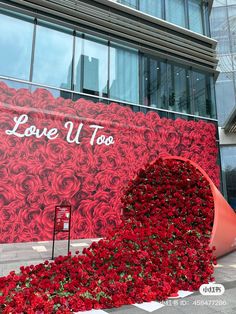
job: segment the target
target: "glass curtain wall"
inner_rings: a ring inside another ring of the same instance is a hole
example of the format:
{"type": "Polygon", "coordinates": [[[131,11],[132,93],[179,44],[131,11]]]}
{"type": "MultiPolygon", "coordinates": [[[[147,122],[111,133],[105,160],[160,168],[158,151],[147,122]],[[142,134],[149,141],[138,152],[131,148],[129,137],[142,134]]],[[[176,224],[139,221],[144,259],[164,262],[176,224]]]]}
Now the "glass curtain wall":
{"type": "Polygon", "coordinates": [[[142,57],[141,76],[141,85],[142,97],[141,101],[144,105],[153,107],[158,108],[167,109],[166,88],[167,83],[166,70],[167,63],[163,60],[158,60],[144,56],[142,57]]]}
{"type": "Polygon", "coordinates": [[[230,204],[234,209],[236,212],[236,183],[235,185],[236,179],[236,165],[235,161],[236,157],[236,146],[225,146],[221,148],[222,165],[223,175],[223,184],[225,188],[226,194],[228,201],[230,204]]]}
{"type": "Polygon", "coordinates": [[[75,55],[75,66],[74,70],[75,86],[75,90],[81,92],[93,95],[101,96],[106,97],[108,96],[108,85],[107,87],[108,79],[108,43],[107,41],[90,36],[77,34],[76,38],[75,55]]]}
{"type": "MultiPolygon", "coordinates": [[[[216,82],[216,99],[218,112],[219,126],[223,128],[231,113],[236,107],[236,0],[215,0],[213,3],[213,7],[211,13],[211,29],[212,37],[218,41],[217,48],[217,56],[219,60],[218,69],[220,72],[219,76],[216,82]]],[[[230,136],[233,145],[225,146],[221,145],[221,154],[222,172],[224,192],[231,206],[236,210],[236,146],[235,144],[236,134],[227,134],[226,132],[225,136],[231,135],[230,136]]]]}
{"type": "Polygon", "coordinates": [[[173,64],[168,64],[167,67],[167,74],[168,80],[167,78],[168,92],[167,90],[168,96],[168,109],[171,110],[185,113],[189,113],[191,112],[190,107],[190,99],[189,95],[190,91],[189,80],[189,74],[187,68],[181,67],[177,65],[173,64]]]}
{"type": "Polygon", "coordinates": [[[119,45],[111,44],[110,51],[110,98],[117,99],[134,103],[139,103],[139,68],[138,51],[133,49],[129,49],[119,45]]]}
{"type": "Polygon", "coordinates": [[[146,54],[132,48],[86,34],[77,32],[71,29],[44,22],[40,20],[28,20],[20,15],[16,17],[1,14],[0,23],[4,20],[3,27],[5,31],[0,34],[2,39],[0,45],[4,48],[0,47],[1,59],[0,76],[14,78],[60,90],[64,98],[68,97],[67,93],[71,91],[92,96],[99,100],[103,99],[116,100],[126,103],[139,104],[152,108],[168,110],[182,113],[215,118],[213,87],[213,77],[190,67],[173,63],[168,60],[146,54]],[[26,29],[25,34],[20,32],[26,29]],[[16,50],[20,57],[15,54],[16,50]]]}
{"type": "Polygon", "coordinates": [[[74,62],[73,81],[73,87],[75,91],[79,91],[79,93],[82,89],[83,84],[82,83],[82,79],[83,75],[82,71],[83,67],[83,41],[82,34],[77,32],[75,38],[75,47],[74,62]]]}
{"type": "Polygon", "coordinates": [[[0,9],[0,42],[1,46],[0,53],[0,67],[1,75],[26,80],[30,80],[30,68],[32,52],[32,46],[34,26],[33,22],[33,18],[18,15],[16,16],[8,12],[3,13],[0,9]]]}
{"type": "Polygon", "coordinates": [[[211,27],[212,37],[218,41],[217,50],[217,55],[219,59],[218,68],[220,72],[219,76],[216,82],[216,96],[218,109],[219,123],[220,126],[223,126],[229,114],[233,109],[236,105],[236,0],[232,1],[227,0],[223,1],[214,1],[211,16],[211,27]]]}
{"type": "Polygon", "coordinates": [[[185,113],[190,113],[190,109],[189,90],[189,80],[188,76],[187,69],[175,65],[172,66],[173,70],[173,74],[174,80],[173,79],[174,87],[174,95],[175,95],[174,99],[175,103],[174,102],[175,111],[177,111],[185,113]]]}
{"type": "Polygon", "coordinates": [[[195,32],[206,35],[209,35],[209,24],[208,5],[208,1],[198,0],[140,0],[136,1],[122,0],[117,0],[116,2],[120,3],[139,10],[152,16],[167,20],[167,21],[185,28],[187,28],[195,32]]]}
{"type": "Polygon", "coordinates": [[[138,0],[117,0],[116,2],[126,5],[135,9],[138,9],[138,0]]]}
{"type": "Polygon", "coordinates": [[[139,7],[140,11],[141,11],[150,15],[154,16],[158,18],[162,18],[162,0],[157,1],[155,0],[139,0],[139,7]]]}
{"type": "Polygon", "coordinates": [[[195,114],[201,116],[211,117],[212,116],[216,116],[215,103],[215,99],[213,83],[208,75],[204,75],[203,73],[196,71],[192,71],[192,101],[194,108],[195,114]]]}
{"type": "Polygon", "coordinates": [[[200,115],[200,112],[206,112],[206,101],[207,97],[206,82],[206,76],[201,73],[194,71],[192,73],[192,99],[194,106],[196,115],[200,115]]]}
{"type": "Polygon", "coordinates": [[[67,29],[56,26],[51,24],[47,24],[43,22],[39,21],[37,28],[35,42],[34,62],[33,71],[33,81],[37,83],[59,87],[64,88],[71,89],[72,60],[73,52],[73,41],[72,30],[67,29]]]}
{"type": "Polygon", "coordinates": [[[165,3],[166,16],[166,20],[174,24],[176,24],[182,27],[186,27],[185,8],[185,0],[166,0],[165,3]]]}
{"type": "Polygon", "coordinates": [[[202,13],[203,15],[202,1],[196,0],[189,0],[188,3],[189,21],[189,29],[195,32],[203,34],[204,33],[203,28],[203,18],[202,13]]]}

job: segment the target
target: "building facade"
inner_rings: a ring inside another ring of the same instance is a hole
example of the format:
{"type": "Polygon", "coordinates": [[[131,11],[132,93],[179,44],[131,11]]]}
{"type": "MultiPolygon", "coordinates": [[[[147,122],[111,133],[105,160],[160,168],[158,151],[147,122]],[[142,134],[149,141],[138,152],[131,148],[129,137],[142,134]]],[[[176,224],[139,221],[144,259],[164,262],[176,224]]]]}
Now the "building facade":
{"type": "Polygon", "coordinates": [[[0,1],[0,73],[2,110],[4,119],[1,123],[3,160],[2,165],[18,160],[22,167],[13,165],[1,182],[15,186],[7,195],[1,192],[4,219],[1,226],[2,234],[6,235],[2,242],[48,239],[52,228],[53,207],[64,200],[72,202],[76,224],[72,237],[101,236],[107,226],[115,224],[119,219],[121,188],[135,173],[137,169],[158,156],[166,154],[183,156],[198,162],[210,175],[215,182],[219,184],[219,174],[217,170],[217,151],[218,141],[214,83],[217,77],[217,60],[215,54],[216,41],[209,37],[209,15],[213,1],[182,0],[142,1],[112,1],[104,0],[89,1],[27,0],[0,1]],[[31,225],[30,229],[22,229],[22,237],[10,237],[25,224],[31,225]],[[57,142],[62,134],[68,146],[64,147],[65,142],[57,142]],[[100,131],[107,128],[107,133],[97,137],[100,131]],[[9,215],[9,207],[14,208],[14,214],[9,215]],[[80,120],[76,133],[73,126],[80,120]],[[90,146],[83,146],[83,140],[89,142],[90,146]],[[42,232],[44,222],[47,226],[47,231],[42,232]],[[25,218],[25,212],[31,212],[30,217],[25,218]],[[11,217],[18,217],[16,225],[11,217]],[[77,150],[71,148],[76,144],[77,150]],[[8,145],[9,150],[3,148],[8,145]]]}
{"type": "Polygon", "coordinates": [[[179,113],[191,118],[197,117],[216,120],[215,102],[213,88],[216,63],[214,52],[216,42],[200,33],[208,33],[209,20],[206,15],[208,4],[200,5],[201,1],[159,1],[154,6],[153,1],[139,1],[140,11],[133,9],[138,1],[79,1],[75,3],[70,1],[1,1],[1,45],[5,48],[1,52],[1,78],[28,84],[56,88],[58,96],[63,91],[74,94],[74,99],[80,93],[109,101],[116,101],[156,108],[165,115],[179,113]],[[151,6],[155,8],[156,16],[164,17],[174,25],[142,12],[149,12],[151,6]],[[190,32],[182,27],[187,27],[194,31],[190,32]],[[178,11],[180,15],[172,14],[178,11]]]}
{"type": "Polygon", "coordinates": [[[236,123],[236,70],[236,0],[216,0],[213,4],[211,15],[211,23],[212,37],[218,41],[217,50],[217,56],[219,59],[218,69],[220,72],[219,76],[216,82],[216,99],[218,115],[219,125],[220,145],[222,165],[222,179],[225,196],[233,208],[236,209],[236,123]]]}

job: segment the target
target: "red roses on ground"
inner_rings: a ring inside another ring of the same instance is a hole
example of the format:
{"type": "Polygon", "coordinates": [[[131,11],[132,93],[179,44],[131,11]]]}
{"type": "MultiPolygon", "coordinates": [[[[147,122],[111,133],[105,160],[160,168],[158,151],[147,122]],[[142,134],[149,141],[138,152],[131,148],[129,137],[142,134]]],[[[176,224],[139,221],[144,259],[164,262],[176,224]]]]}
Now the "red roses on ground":
{"type": "Polygon", "coordinates": [[[214,204],[209,184],[198,170],[188,162],[170,159],[158,159],[156,162],[139,171],[135,179],[130,182],[122,200],[123,204],[123,212],[122,223],[104,239],[84,250],[82,255],[59,257],[52,263],[47,262],[34,266],[22,267],[20,274],[11,273],[6,277],[0,278],[0,300],[3,305],[3,313],[68,313],[72,311],[117,307],[122,305],[154,300],[163,300],[180,289],[187,290],[196,290],[202,284],[212,280],[214,258],[209,245],[214,215],[214,204]]]}

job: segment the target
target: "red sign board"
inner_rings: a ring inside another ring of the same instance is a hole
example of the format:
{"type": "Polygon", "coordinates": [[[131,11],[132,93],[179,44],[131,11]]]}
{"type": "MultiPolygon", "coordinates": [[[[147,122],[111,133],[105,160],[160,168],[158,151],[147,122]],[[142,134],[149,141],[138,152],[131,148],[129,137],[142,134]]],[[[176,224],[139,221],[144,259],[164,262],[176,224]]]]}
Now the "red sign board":
{"type": "Polygon", "coordinates": [[[65,231],[69,232],[70,224],[71,206],[69,205],[61,205],[55,207],[55,231],[57,232],[61,232],[65,231]]]}

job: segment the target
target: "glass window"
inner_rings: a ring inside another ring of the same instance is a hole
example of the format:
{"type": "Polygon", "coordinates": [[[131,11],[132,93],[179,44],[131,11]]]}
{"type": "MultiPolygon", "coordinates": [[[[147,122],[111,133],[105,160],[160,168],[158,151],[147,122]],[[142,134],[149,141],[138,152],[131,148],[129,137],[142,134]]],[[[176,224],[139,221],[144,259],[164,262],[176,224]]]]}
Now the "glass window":
{"type": "Polygon", "coordinates": [[[190,0],[188,1],[189,9],[189,27],[192,31],[203,34],[203,28],[202,11],[202,7],[201,2],[203,1],[197,0],[190,0]]]}
{"type": "Polygon", "coordinates": [[[233,146],[229,147],[222,147],[221,150],[221,154],[222,158],[221,159],[222,163],[223,177],[223,184],[225,188],[225,193],[228,199],[229,204],[236,210],[236,183],[235,185],[236,179],[236,146],[233,146]]]}
{"type": "Polygon", "coordinates": [[[142,57],[142,72],[141,76],[142,80],[141,84],[142,92],[142,99],[141,104],[152,107],[157,108],[161,108],[165,109],[167,100],[165,95],[166,87],[166,63],[163,61],[154,59],[147,57],[142,57]]]}
{"type": "MultiPolygon", "coordinates": [[[[235,53],[236,53],[236,5],[232,6],[228,7],[228,19],[229,29],[231,37],[232,52],[235,53]]],[[[235,3],[236,4],[236,0],[235,3]]]]}
{"type": "Polygon", "coordinates": [[[143,56],[141,65],[142,63],[141,78],[141,92],[142,90],[141,105],[149,106],[148,105],[150,104],[150,100],[149,83],[150,76],[149,73],[149,59],[147,56],[143,56]]]}
{"type": "Polygon", "coordinates": [[[174,110],[175,100],[174,90],[173,85],[173,68],[171,64],[167,63],[167,99],[168,109],[170,110],[174,110]]]}
{"type": "Polygon", "coordinates": [[[82,83],[82,78],[83,60],[82,56],[83,54],[82,50],[83,44],[83,42],[82,35],[77,33],[75,39],[75,46],[74,65],[74,79],[73,77],[74,89],[77,91],[82,92],[83,88],[82,83]]]}
{"type": "Polygon", "coordinates": [[[0,75],[12,77],[20,79],[29,80],[30,72],[31,57],[33,34],[33,19],[26,17],[16,15],[12,14],[7,15],[0,11],[0,75]]]}
{"type": "Polygon", "coordinates": [[[73,46],[73,40],[72,31],[64,28],[49,24],[42,24],[37,26],[36,36],[35,51],[33,73],[33,81],[39,83],[52,86],[71,89],[72,56],[73,46]]]}
{"type": "Polygon", "coordinates": [[[138,0],[117,0],[117,2],[133,8],[136,9],[138,8],[138,0]]]}
{"type": "MultiPolygon", "coordinates": [[[[81,83],[82,91],[89,94],[98,95],[107,97],[108,67],[108,42],[90,36],[86,36],[83,40],[82,47],[82,55],[80,52],[80,45],[81,44],[77,43],[77,48],[75,66],[76,64],[76,72],[80,72],[83,73],[82,81],[81,83]]],[[[76,82],[76,86],[78,86],[80,82],[76,82]]],[[[77,38],[77,41],[81,41],[81,39],[77,38]]]]}
{"type": "Polygon", "coordinates": [[[112,44],[110,48],[110,98],[126,101],[128,102],[139,103],[139,75],[138,71],[139,67],[138,56],[138,51],[133,49],[129,49],[118,45],[112,44]]]}
{"type": "Polygon", "coordinates": [[[236,0],[227,0],[227,4],[228,6],[231,5],[235,5],[236,4],[236,0]]]}
{"type": "Polygon", "coordinates": [[[206,85],[207,90],[206,107],[206,115],[207,117],[216,118],[216,101],[215,96],[214,81],[213,76],[207,75],[206,77],[207,83],[207,87],[206,85]]]}
{"type": "Polygon", "coordinates": [[[192,71],[192,98],[195,111],[195,114],[200,116],[209,117],[215,117],[215,108],[213,84],[213,78],[211,78],[205,74],[196,71],[192,71]]]}
{"type": "Polygon", "coordinates": [[[224,6],[226,6],[226,0],[214,0],[213,3],[213,7],[224,6]]]}
{"type": "MultiPolygon", "coordinates": [[[[231,32],[231,39],[232,47],[232,51],[235,55],[236,51],[236,30],[235,30],[231,32]]],[[[236,64],[236,58],[234,54],[234,60],[236,64]]]]}
{"type": "Polygon", "coordinates": [[[167,69],[168,83],[167,81],[168,89],[168,97],[169,109],[175,111],[177,111],[185,113],[190,113],[190,109],[189,86],[189,74],[187,69],[173,64],[169,64],[167,65],[167,69]]]}
{"type": "Polygon", "coordinates": [[[212,37],[218,41],[217,47],[216,48],[218,53],[224,54],[230,51],[230,47],[231,43],[229,31],[229,25],[227,21],[227,7],[217,7],[219,8],[214,8],[212,9],[211,18],[211,33],[212,37]]]}
{"type": "Polygon", "coordinates": [[[206,78],[204,74],[197,72],[192,71],[192,95],[194,106],[196,116],[197,115],[203,115],[201,114],[202,112],[204,113],[207,111],[205,110],[206,104],[205,105],[206,98],[206,78]]]}
{"type": "Polygon", "coordinates": [[[153,0],[140,0],[139,3],[139,7],[140,11],[144,12],[150,15],[160,18],[162,17],[162,1],[160,0],[159,1],[153,0]]]}
{"type": "Polygon", "coordinates": [[[177,111],[185,113],[190,113],[190,109],[189,88],[189,77],[187,69],[184,68],[179,66],[174,65],[174,76],[173,74],[174,80],[174,85],[175,105],[175,111],[177,111]]]}
{"type": "Polygon", "coordinates": [[[212,9],[209,8],[208,3],[209,2],[203,1],[202,2],[202,10],[203,20],[204,28],[203,26],[204,31],[204,35],[209,36],[207,37],[211,37],[210,26],[210,18],[209,20],[210,13],[212,9]]]}
{"type": "Polygon", "coordinates": [[[234,91],[233,78],[232,80],[233,75],[232,71],[231,73],[220,73],[215,86],[216,88],[216,96],[218,109],[218,113],[219,125],[223,126],[229,114],[233,109],[236,104],[236,99],[234,91]],[[227,95],[227,97],[224,96],[227,95]]]}
{"type": "Polygon", "coordinates": [[[167,0],[165,1],[166,5],[166,20],[174,24],[184,27],[186,27],[185,14],[185,1],[183,0],[167,0]]]}

